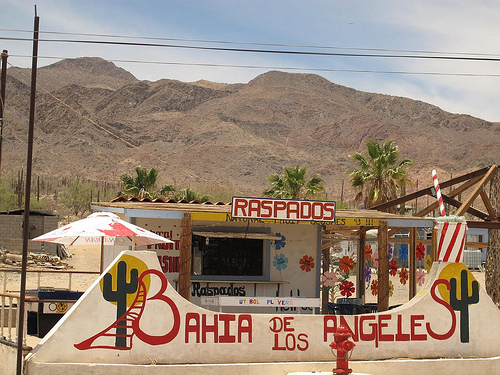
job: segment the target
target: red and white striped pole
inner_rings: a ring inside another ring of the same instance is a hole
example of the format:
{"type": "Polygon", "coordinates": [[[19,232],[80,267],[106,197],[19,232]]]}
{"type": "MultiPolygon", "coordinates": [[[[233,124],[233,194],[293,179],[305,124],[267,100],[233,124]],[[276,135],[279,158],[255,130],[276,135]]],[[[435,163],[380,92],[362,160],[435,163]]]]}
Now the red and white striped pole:
{"type": "Polygon", "coordinates": [[[446,214],[443,202],[442,196],[440,191],[440,187],[438,182],[436,170],[434,170],[436,169],[432,170],[432,174],[433,182],[437,197],[441,214],[441,216],[446,216],[446,214]]]}

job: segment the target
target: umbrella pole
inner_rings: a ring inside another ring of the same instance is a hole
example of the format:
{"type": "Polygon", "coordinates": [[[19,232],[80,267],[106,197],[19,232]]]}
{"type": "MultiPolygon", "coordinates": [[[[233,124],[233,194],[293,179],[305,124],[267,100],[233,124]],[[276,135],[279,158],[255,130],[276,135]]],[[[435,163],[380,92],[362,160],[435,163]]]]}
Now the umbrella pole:
{"type": "Polygon", "coordinates": [[[136,249],[136,236],[134,233],[132,236],[132,251],[135,251],[136,249]]]}
{"type": "Polygon", "coordinates": [[[100,269],[101,274],[103,271],[103,267],[104,251],[104,237],[105,236],[101,237],[101,252],[100,269]]]}

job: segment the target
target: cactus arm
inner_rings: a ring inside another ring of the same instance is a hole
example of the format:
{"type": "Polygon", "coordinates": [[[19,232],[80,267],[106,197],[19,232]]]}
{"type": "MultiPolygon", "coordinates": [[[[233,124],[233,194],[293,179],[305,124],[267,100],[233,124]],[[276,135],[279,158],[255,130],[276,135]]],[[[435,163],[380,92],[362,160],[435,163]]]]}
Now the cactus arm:
{"type": "Polygon", "coordinates": [[[457,278],[450,278],[450,306],[456,311],[460,311],[460,338],[462,343],[465,343],[469,342],[469,305],[474,304],[479,302],[479,284],[476,280],[472,281],[472,295],[469,295],[468,284],[468,274],[467,270],[461,270],[461,283],[460,287],[461,295],[460,301],[457,296],[457,278]]]}

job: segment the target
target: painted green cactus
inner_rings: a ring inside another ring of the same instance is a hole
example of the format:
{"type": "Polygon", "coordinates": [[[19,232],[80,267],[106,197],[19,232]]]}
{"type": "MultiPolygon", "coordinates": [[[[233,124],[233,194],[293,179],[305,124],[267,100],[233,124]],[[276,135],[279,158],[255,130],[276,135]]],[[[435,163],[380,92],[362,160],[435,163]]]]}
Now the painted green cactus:
{"type": "MultiPolygon", "coordinates": [[[[116,290],[113,290],[113,278],[112,274],[108,273],[104,275],[103,284],[103,296],[106,301],[112,302],[116,302],[117,308],[117,319],[118,319],[127,312],[127,296],[136,292],[138,287],[138,270],[134,268],[130,270],[129,282],[127,282],[127,265],[125,261],[120,261],[117,266],[117,271],[116,290]]],[[[126,339],[127,329],[124,327],[120,327],[116,329],[116,334],[115,347],[126,347],[126,339]]],[[[125,326],[127,321],[122,321],[117,323],[118,326],[125,326]]]]}
{"type": "Polygon", "coordinates": [[[467,270],[461,270],[460,294],[461,298],[457,299],[457,278],[450,278],[450,284],[451,288],[450,293],[450,306],[456,311],[460,311],[460,338],[462,343],[469,343],[469,305],[474,304],[479,302],[479,283],[475,280],[472,281],[472,295],[469,296],[468,281],[468,274],[467,270]]]}

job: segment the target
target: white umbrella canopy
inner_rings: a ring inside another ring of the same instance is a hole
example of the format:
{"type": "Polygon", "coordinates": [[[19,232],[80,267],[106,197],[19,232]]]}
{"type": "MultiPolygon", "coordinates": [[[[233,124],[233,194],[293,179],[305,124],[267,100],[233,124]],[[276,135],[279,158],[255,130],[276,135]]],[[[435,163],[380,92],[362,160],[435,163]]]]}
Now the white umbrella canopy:
{"type": "Polygon", "coordinates": [[[173,243],[173,241],[155,234],[149,231],[120,219],[117,215],[107,212],[96,212],[81,220],[71,223],[40,236],[31,240],[38,241],[56,243],[72,246],[81,245],[101,245],[101,262],[102,264],[103,249],[104,245],[132,245],[132,251],[135,247],[160,243],[173,243]]]}
{"type": "Polygon", "coordinates": [[[104,238],[105,245],[119,245],[134,244],[137,246],[149,245],[157,243],[172,243],[173,241],[155,234],[149,231],[135,225],[122,220],[115,214],[107,212],[96,212],[83,219],[66,225],[31,240],[38,241],[57,243],[71,246],[74,245],[84,245],[101,244],[104,238]]]}

